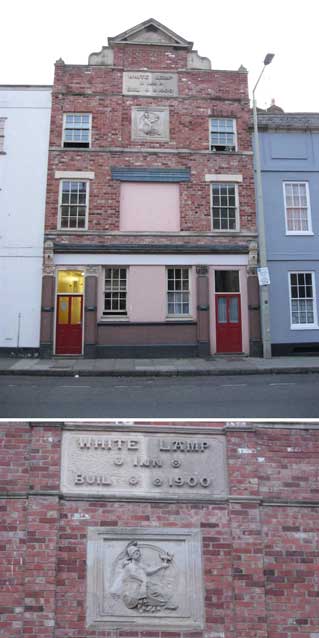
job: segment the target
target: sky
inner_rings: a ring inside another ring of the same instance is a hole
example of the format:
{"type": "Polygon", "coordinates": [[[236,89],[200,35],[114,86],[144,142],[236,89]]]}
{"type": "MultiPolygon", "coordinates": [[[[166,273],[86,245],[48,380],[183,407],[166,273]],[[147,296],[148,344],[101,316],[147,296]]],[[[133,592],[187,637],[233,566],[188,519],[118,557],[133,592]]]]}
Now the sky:
{"type": "Polygon", "coordinates": [[[90,53],[99,51],[102,46],[107,46],[107,38],[118,34],[149,18],[154,18],[184,38],[194,42],[194,48],[202,56],[210,58],[213,69],[237,69],[243,64],[249,72],[250,97],[254,85],[262,68],[265,55],[269,52],[276,54],[273,61],[266,69],[256,92],[258,106],[264,108],[270,105],[272,99],[287,112],[319,112],[318,49],[319,0],[263,0],[225,0],[218,2],[211,0],[198,0],[194,2],[183,0],[161,0],[154,2],[147,0],[57,0],[12,0],[8,2],[4,2],[1,11],[0,68],[0,84],[53,84],[54,61],[61,57],[68,64],[86,64],[90,53]]]}

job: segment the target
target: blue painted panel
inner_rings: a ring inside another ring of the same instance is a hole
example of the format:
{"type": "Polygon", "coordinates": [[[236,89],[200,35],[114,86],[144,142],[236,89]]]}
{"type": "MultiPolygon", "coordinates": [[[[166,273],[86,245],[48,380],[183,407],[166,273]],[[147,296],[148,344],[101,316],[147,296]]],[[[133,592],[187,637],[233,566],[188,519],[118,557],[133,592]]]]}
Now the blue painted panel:
{"type": "Polygon", "coordinates": [[[149,168],[119,168],[113,167],[111,170],[112,179],[129,182],[185,182],[190,181],[191,174],[190,173],[190,169],[179,168],[181,169],[149,168]]]}
{"type": "Polygon", "coordinates": [[[288,132],[261,131],[259,134],[261,157],[261,164],[262,170],[268,171],[269,170],[291,170],[295,171],[312,170],[319,171],[319,133],[310,131],[300,132],[292,131],[288,132]]]}
{"type": "Polygon", "coordinates": [[[293,135],[290,133],[273,133],[270,138],[271,154],[272,159],[307,159],[309,150],[307,147],[306,138],[303,133],[294,133],[293,135]]]}

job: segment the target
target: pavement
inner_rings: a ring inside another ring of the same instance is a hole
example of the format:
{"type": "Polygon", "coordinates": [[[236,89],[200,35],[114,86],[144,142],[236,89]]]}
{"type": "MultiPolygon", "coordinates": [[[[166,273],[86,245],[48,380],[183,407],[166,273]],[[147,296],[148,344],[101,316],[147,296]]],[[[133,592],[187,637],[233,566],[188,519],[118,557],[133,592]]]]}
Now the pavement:
{"type": "Polygon", "coordinates": [[[49,359],[42,359],[35,357],[0,357],[0,375],[53,376],[189,376],[226,375],[269,374],[282,374],[319,373],[319,356],[304,356],[274,357],[270,359],[255,358],[238,355],[226,355],[207,358],[183,358],[173,359],[169,358],[139,359],[88,359],[80,357],[53,357],[49,359]]]}

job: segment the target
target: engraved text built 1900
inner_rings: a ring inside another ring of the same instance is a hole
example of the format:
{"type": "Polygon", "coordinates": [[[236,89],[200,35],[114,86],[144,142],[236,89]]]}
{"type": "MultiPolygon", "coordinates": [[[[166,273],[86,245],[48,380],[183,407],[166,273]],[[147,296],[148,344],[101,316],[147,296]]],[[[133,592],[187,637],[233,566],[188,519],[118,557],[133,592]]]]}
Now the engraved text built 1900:
{"type": "Polygon", "coordinates": [[[177,497],[203,499],[227,496],[227,487],[225,453],[225,441],[223,436],[203,436],[167,434],[143,434],[139,432],[102,434],[97,432],[64,432],[63,442],[61,488],[64,493],[75,494],[95,494],[128,498],[144,497],[159,498],[173,498],[177,497]]]}
{"type": "Polygon", "coordinates": [[[177,73],[144,72],[123,72],[123,95],[141,95],[163,97],[173,97],[178,95],[177,73]]]}

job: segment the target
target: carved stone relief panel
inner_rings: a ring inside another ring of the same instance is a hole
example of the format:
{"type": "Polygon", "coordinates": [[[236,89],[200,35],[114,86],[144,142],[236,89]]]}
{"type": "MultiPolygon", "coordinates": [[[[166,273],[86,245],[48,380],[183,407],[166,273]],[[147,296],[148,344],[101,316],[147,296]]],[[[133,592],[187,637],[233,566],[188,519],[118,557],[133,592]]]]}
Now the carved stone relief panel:
{"type": "Polygon", "coordinates": [[[133,626],[137,628],[182,629],[202,629],[204,622],[203,585],[200,531],[192,529],[152,528],[120,528],[114,531],[107,528],[93,528],[88,530],[87,569],[87,624],[89,628],[125,628],[133,626]]]}
{"type": "Polygon", "coordinates": [[[64,431],[63,435],[62,450],[61,489],[65,494],[75,495],[97,495],[108,498],[129,500],[139,498],[158,500],[173,500],[181,498],[192,501],[207,500],[224,497],[228,495],[226,464],[225,437],[207,434],[197,435],[186,433],[173,434],[132,432],[128,433],[116,431],[109,433],[91,431],[64,431]]]}
{"type": "Polygon", "coordinates": [[[169,141],[169,109],[166,107],[132,107],[132,131],[131,135],[132,141],[169,141]]]}

